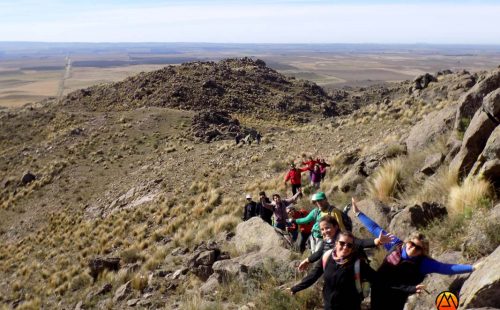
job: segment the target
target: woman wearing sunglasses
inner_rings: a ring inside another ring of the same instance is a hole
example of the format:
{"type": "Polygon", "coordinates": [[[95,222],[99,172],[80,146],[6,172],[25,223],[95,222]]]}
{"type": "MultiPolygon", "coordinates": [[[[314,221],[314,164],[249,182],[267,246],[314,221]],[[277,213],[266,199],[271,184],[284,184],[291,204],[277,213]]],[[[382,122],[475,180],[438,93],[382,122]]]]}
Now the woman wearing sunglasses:
{"type": "MultiPolygon", "coordinates": [[[[409,295],[425,291],[425,287],[421,284],[427,274],[436,273],[450,275],[473,272],[473,265],[449,264],[441,263],[429,257],[429,241],[423,234],[416,232],[411,234],[404,242],[400,239],[396,237],[389,243],[383,245],[389,252],[376,273],[384,280],[385,284],[384,286],[374,283],[371,292],[371,306],[373,310],[399,310],[403,309],[409,295]]],[[[352,203],[353,211],[363,225],[375,236],[385,232],[380,226],[360,211],[356,204],[354,197],[352,203]]]]}
{"type": "Polygon", "coordinates": [[[357,310],[361,308],[361,303],[363,296],[359,289],[361,281],[361,277],[371,282],[377,278],[377,274],[359,255],[355,248],[355,239],[351,232],[339,232],[337,240],[333,249],[326,251],[323,255],[321,263],[315,265],[311,273],[302,280],[302,282],[289,289],[292,295],[293,294],[310,286],[323,274],[324,280],[323,293],[324,305],[324,309],[347,310],[357,310]],[[358,275],[359,280],[357,285],[356,279],[356,275],[358,275]],[[356,268],[360,269],[356,272],[356,268]]]}

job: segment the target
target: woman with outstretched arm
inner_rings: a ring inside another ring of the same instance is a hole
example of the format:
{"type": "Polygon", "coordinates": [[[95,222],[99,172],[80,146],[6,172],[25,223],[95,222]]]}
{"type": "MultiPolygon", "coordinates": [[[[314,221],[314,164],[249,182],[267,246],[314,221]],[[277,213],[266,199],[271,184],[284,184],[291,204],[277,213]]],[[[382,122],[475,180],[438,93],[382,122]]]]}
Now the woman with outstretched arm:
{"type": "MultiPolygon", "coordinates": [[[[450,275],[473,272],[474,268],[472,265],[448,264],[437,261],[429,257],[429,242],[425,235],[417,232],[411,234],[403,241],[395,236],[391,242],[383,245],[389,252],[377,271],[380,277],[384,279],[387,285],[381,286],[374,283],[371,292],[371,306],[373,310],[402,310],[406,302],[409,295],[416,293],[420,293],[425,290],[425,286],[421,284],[427,274],[436,273],[450,275]]],[[[359,210],[353,197],[352,202],[353,211],[363,225],[375,236],[385,232],[380,226],[359,210]]]]}

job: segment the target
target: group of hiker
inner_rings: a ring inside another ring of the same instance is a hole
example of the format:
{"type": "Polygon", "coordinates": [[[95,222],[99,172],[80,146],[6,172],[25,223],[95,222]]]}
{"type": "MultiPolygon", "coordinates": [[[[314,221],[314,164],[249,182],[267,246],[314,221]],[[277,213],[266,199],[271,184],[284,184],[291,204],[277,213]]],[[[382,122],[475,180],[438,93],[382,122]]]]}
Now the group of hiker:
{"type": "Polygon", "coordinates": [[[302,187],[302,178],[301,173],[307,171],[309,172],[309,178],[311,186],[316,190],[320,188],[320,184],[324,179],[326,175],[326,168],[330,166],[324,159],[318,158],[314,160],[312,156],[306,161],[302,162],[303,167],[297,168],[295,164],[291,162],[290,169],[285,176],[285,186],[289,180],[292,187],[292,194],[296,193],[298,189],[302,187]]]}
{"type": "Polygon", "coordinates": [[[240,144],[240,141],[242,144],[246,144],[251,145],[254,140],[258,143],[256,144],[260,144],[262,137],[261,133],[259,132],[254,133],[256,134],[249,134],[245,135],[241,133],[237,133],[235,137],[235,139],[236,145],[240,144]]]}
{"type": "Polygon", "coordinates": [[[247,196],[248,203],[245,207],[244,221],[253,216],[259,216],[271,225],[271,216],[274,215],[274,225],[277,229],[286,230],[296,239],[298,249],[303,253],[307,240],[312,254],[298,265],[299,271],[305,271],[309,265],[313,264],[308,274],[297,284],[287,289],[292,295],[312,285],[322,276],[324,280],[323,289],[324,309],[340,309],[352,310],[361,309],[361,302],[369,293],[371,297],[371,310],[402,310],[410,294],[426,292],[425,286],[421,284],[427,274],[436,273],[449,275],[472,272],[475,268],[471,265],[447,264],[436,261],[429,256],[429,241],[422,233],[412,233],[405,239],[389,234],[359,209],[357,202],[353,197],[350,205],[342,210],[329,203],[324,192],[317,192],[311,195],[311,202],[316,206],[310,211],[295,208],[293,204],[303,195],[300,186],[290,198],[283,198],[278,194],[273,194],[272,201],[261,191],[258,203],[252,201],[251,196],[247,196]],[[388,252],[381,265],[376,271],[370,267],[368,257],[363,249],[383,246],[388,252]],[[351,207],[355,218],[375,237],[370,239],[358,239],[352,233],[352,220],[348,214],[351,207]],[[249,204],[254,205],[253,213],[246,210],[249,204]]]}

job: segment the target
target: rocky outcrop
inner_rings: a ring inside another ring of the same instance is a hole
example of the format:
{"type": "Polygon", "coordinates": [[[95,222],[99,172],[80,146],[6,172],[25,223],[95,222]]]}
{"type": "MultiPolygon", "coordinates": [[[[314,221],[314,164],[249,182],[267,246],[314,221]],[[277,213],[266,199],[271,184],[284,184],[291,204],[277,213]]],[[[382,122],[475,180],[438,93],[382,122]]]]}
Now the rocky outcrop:
{"type": "Polygon", "coordinates": [[[255,117],[266,118],[277,117],[294,118],[301,114],[300,119],[306,119],[309,113],[322,113],[326,104],[329,108],[332,115],[338,115],[336,104],[330,96],[325,93],[323,89],[314,83],[287,77],[270,68],[266,67],[263,61],[245,58],[223,60],[219,62],[197,62],[185,63],[179,66],[168,66],[160,70],[140,74],[126,79],[120,82],[104,85],[99,85],[69,93],[62,102],[66,105],[80,105],[93,110],[125,110],[145,106],[155,106],[197,111],[204,110],[225,110],[232,113],[238,112],[251,114],[255,117]]]}
{"type": "Polygon", "coordinates": [[[480,175],[489,180],[496,187],[500,187],[500,126],[497,126],[490,136],[486,143],[485,147],[472,168],[470,174],[473,175],[480,175]]]}
{"type": "Polygon", "coordinates": [[[211,111],[208,110],[197,113],[193,118],[190,130],[191,135],[195,137],[198,141],[209,142],[225,139],[233,139],[237,135],[246,136],[247,134],[251,134],[255,135],[257,131],[248,129],[241,126],[238,120],[230,116],[229,112],[225,111],[211,111]]]}
{"type": "Polygon", "coordinates": [[[425,202],[420,205],[416,205],[405,208],[395,215],[391,221],[388,231],[396,235],[401,238],[405,238],[412,232],[426,226],[434,220],[442,218],[447,215],[447,211],[445,207],[437,203],[427,203],[425,202]]]}
{"type": "Polygon", "coordinates": [[[406,141],[407,148],[409,153],[418,151],[432,144],[438,137],[442,136],[452,129],[455,120],[456,110],[456,106],[450,106],[441,110],[430,113],[422,120],[413,126],[406,141]]]}
{"type": "Polygon", "coordinates": [[[460,292],[460,308],[467,309],[471,308],[492,307],[497,307],[500,303],[500,294],[498,293],[500,290],[500,264],[498,263],[500,260],[500,246],[494,252],[485,259],[482,266],[477,270],[473,272],[469,278],[464,284],[460,292]]]}
{"type": "Polygon", "coordinates": [[[444,158],[443,154],[439,153],[434,153],[426,157],[423,167],[420,170],[420,172],[428,176],[433,175],[441,165],[444,159],[444,158]]]}
{"type": "MultiPolygon", "coordinates": [[[[462,144],[460,150],[451,163],[450,168],[458,171],[460,176],[466,176],[469,172],[483,150],[490,135],[497,125],[494,120],[491,119],[490,113],[485,113],[484,108],[476,111],[476,112],[465,132],[462,144]]],[[[499,90],[484,98],[483,106],[488,106],[491,111],[493,112],[500,109],[492,107],[500,104],[500,97],[498,94],[499,90]]],[[[500,115],[493,115],[493,117],[500,117],[500,115]]]]}
{"type": "Polygon", "coordinates": [[[463,119],[470,119],[476,112],[481,106],[484,97],[491,92],[496,89],[500,87],[500,69],[496,69],[487,76],[473,87],[465,94],[459,99],[458,106],[456,113],[454,128],[455,130],[464,132],[463,131],[467,128],[463,128],[463,119]]]}
{"type": "Polygon", "coordinates": [[[437,78],[432,75],[428,73],[425,73],[425,74],[418,76],[414,79],[413,91],[414,90],[420,90],[425,88],[432,82],[437,82],[437,78]]]}
{"type": "Polygon", "coordinates": [[[105,270],[117,271],[120,267],[120,258],[93,258],[95,259],[90,259],[88,263],[88,267],[90,268],[90,274],[93,278],[95,282],[99,274],[105,270]]]}

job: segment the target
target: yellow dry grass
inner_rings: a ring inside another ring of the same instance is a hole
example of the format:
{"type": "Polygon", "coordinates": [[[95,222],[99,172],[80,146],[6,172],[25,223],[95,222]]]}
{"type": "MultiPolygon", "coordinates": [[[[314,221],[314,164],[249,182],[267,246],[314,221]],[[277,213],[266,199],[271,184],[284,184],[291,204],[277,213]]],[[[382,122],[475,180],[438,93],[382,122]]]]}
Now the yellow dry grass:
{"type": "Polygon", "coordinates": [[[486,180],[475,177],[470,177],[465,179],[462,184],[451,187],[448,198],[448,211],[452,214],[470,215],[474,210],[485,206],[492,197],[493,194],[491,184],[486,180]]]}
{"type": "Polygon", "coordinates": [[[395,159],[388,161],[380,168],[376,172],[374,176],[368,184],[368,191],[371,197],[375,198],[383,202],[388,202],[392,200],[396,191],[398,183],[400,182],[401,174],[404,168],[402,158],[395,158],[395,159]]]}

